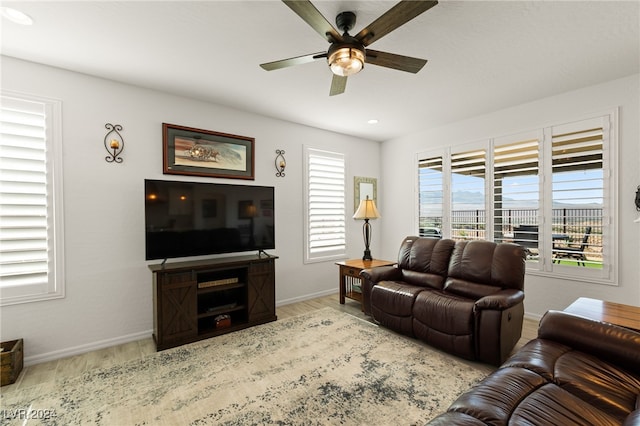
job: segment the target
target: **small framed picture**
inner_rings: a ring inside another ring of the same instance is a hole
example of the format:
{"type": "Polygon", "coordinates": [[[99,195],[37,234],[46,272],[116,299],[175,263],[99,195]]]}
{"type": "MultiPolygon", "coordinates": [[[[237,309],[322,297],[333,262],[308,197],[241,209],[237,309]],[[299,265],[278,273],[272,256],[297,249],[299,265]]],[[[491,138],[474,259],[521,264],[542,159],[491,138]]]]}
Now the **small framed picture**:
{"type": "Polygon", "coordinates": [[[163,123],[163,174],[169,174],[188,175],[210,177],[255,180],[254,165],[255,142],[254,138],[228,134],[205,130],[163,123]]]}

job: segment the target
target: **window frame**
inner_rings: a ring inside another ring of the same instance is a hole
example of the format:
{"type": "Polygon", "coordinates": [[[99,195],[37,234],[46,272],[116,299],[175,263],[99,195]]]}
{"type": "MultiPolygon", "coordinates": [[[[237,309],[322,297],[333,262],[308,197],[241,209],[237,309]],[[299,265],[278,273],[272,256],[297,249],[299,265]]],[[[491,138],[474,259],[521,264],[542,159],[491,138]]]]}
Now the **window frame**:
{"type": "Polygon", "coordinates": [[[304,171],[303,175],[304,223],[304,256],[303,261],[305,264],[323,262],[347,258],[346,216],[346,198],[347,190],[346,186],[347,162],[346,154],[338,152],[323,150],[310,147],[305,145],[303,148],[303,159],[304,171]],[[342,211],[343,241],[341,247],[338,245],[337,249],[328,252],[324,254],[320,253],[314,253],[311,247],[311,227],[312,223],[311,219],[310,196],[310,160],[312,155],[334,160],[338,159],[342,161],[343,165],[342,171],[343,175],[342,184],[342,211]]]}
{"type": "Polygon", "coordinates": [[[61,298],[65,297],[64,230],[63,185],[62,111],[62,104],[61,100],[6,90],[0,90],[0,102],[4,102],[5,97],[19,101],[32,102],[43,104],[45,113],[46,164],[47,218],[48,228],[47,235],[48,269],[48,279],[46,285],[21,285],[4,288],[0,286],[0,306],[5,306],[61,298]]]}
{"type": "MultiPolygon", "coordinates": [[[[618,234],[617,216],[618,196],[618,174],[616,165],[618,164],[618,125],[619,108],[550,124],[504,136],[489,138],[479,143],[484,144],[488,156],[486,166],[485,210],[486,218],[486,240],[495,241],[495,230],[494,215],[496,205],[494,197],[495,186],[494,160],[495,148],[509,142],[516,142],[519,138],[534,135],[539,135],[538,179],[539,209],[538,215],[540,227],[539,244],[540,257],[538,261],[527,261],[526,272],[535,275],[607,285],[617,285],[618,267],[618,249],[615,241],[618,234]],[[554,264],[552,256],[552,245],[546,243],[552,240],[552,225],[553,205],[551,201],[552,183],[551,135],[554,128],[570,127],[576,123],[602,120],[603,137],[603,195],[602,218],[603,260],[602,269],[554,264]]],[[[451,154],[457,152],[463,152],[477,144],[462,143],[448,147],[418,152],[415,158],[416,205],[415,229],[420,230],[420,165],[422,161],[439,157],[443,158],[443,205],[442,234],[443,238],[451,238],[451,154]]]]}

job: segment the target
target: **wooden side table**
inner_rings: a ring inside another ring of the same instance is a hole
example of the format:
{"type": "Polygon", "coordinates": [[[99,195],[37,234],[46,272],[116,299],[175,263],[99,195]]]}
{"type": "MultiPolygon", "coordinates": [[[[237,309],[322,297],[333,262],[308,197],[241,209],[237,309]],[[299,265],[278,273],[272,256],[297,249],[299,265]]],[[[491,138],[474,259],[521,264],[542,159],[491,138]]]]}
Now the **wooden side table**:
{"type": "Polygon", "coordinates": [[[397,262],[376,259],[365,261],[361,259],[352,259],[335,263],[339,266],[339,278],[340,304],[345,304],[345,297],[351,299],[358,301],[362,304],[362,280],[359,275],[362,270],[382,266],[388,266],[393,265],[397,262]]]}
{"type": "Polygon", "coordinates": [[[634,330],[640,331],[640,307],[615,303],[594,299],[584,297],[580,297],[563,311],[600,321],[607,322],[634,330]]]}

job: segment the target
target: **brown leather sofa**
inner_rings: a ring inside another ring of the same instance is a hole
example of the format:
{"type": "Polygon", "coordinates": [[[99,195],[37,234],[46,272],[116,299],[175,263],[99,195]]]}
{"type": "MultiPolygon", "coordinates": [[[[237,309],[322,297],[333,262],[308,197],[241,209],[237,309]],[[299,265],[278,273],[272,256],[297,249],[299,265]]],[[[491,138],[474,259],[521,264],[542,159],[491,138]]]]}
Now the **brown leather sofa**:
{"type": "Polygon", "coordinates": [[[427,423],[434,426],[513,425],[571,425],[575,426],[640,425],[640,332],[558,311],[548,311],[539,323],[538,338],[529,342],[511,357],[496,371],[458,398],[447,411],[427,423]]]}
{"type": "Polygon", "coordinates": [[[397,265],[363,270],[363,303],[365,312],[371,315],[376,322],[403,334],[418,338],[435,347],[464,358],[499,365],[506,359],[521,336],[523,316],[525,257],[524,250],[520,245],[476,240],[472,241],[455,241],[447,239],[420,238],[411,236],[404,239],[400,247],[397,265]]]}

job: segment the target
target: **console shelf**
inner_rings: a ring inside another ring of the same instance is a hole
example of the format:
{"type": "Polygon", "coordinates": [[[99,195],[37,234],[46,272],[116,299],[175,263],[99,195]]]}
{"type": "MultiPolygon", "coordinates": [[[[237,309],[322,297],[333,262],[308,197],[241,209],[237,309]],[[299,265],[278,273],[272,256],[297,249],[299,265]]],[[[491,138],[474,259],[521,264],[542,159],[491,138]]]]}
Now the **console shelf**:
{"type": "Polygon", "coordinates": [[[174,263],[149,265],[153,278],[154,338],[157,350],[161,350],[276,320],[275,305],[275,257],[251,255],[174,263]]]}

